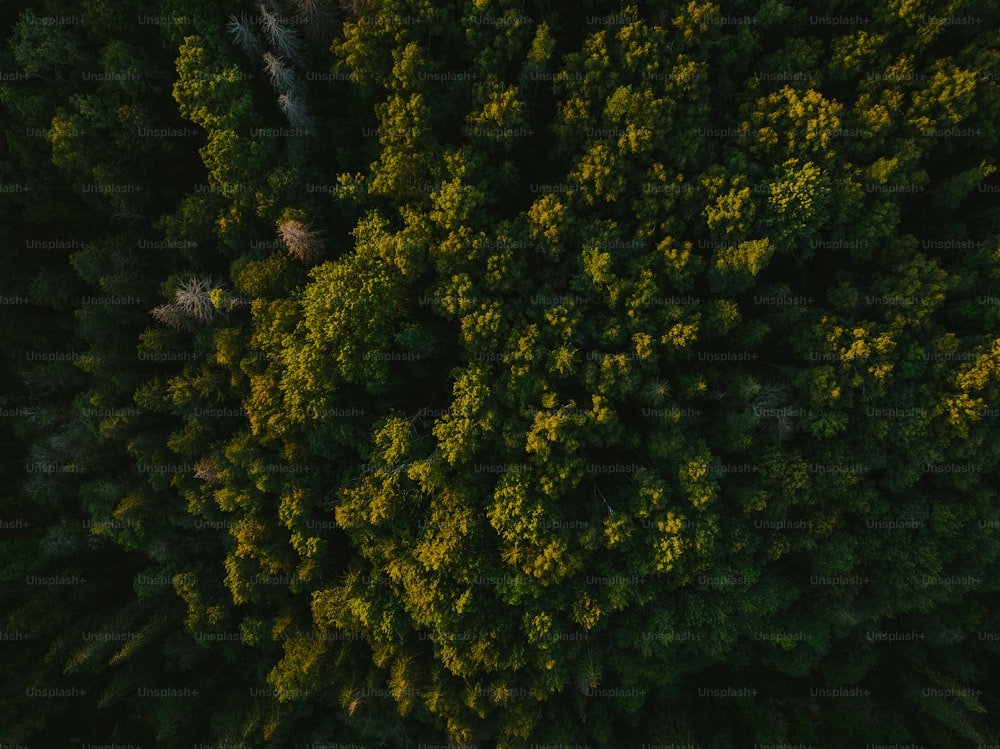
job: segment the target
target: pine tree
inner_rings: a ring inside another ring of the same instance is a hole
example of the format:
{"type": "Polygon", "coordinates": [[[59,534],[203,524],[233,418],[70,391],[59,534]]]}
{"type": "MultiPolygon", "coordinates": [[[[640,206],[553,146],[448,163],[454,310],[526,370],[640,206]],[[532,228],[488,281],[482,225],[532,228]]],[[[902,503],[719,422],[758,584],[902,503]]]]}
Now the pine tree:
{"type": "Polygon", "coordinates": [[[281,94],[278,98],[278,104],[280,109],[286,116],[292,127],[308,133],[312,127],[312,119],[309,115],[306,105],[302,97],[299,94],[289,91],[281,94]]]}
{"type": "Polygon", "coordinates": [[[181,330],[192,331],[197,329],[193,319],[181,310],[179,306],[173,303],[158,306],[150,311],[154,319],[176,330],[181,330]]]}
{"type": "MultiPolygon", "coordinates": [[[[150,312],[156,320],[176,329],[191,331],[212,323],[222,314],[222,310],[216,303],[219,299],[219,293],[224,291],[221,285],[214,282],[212,278],[207,276],[190,276],[175,287],[173,302],[156,307],[150,312]]],[[[235,299],[230,299],[228,306],[231,310],[239,301],[235,299]]]]}
{"type": "Polygon", "coordinates": [[[295,61],[300,59],[302,52],[302,42],[296,31],[283,23],[283,19],[271,11],[264,0],[261,0],[259,6],[261,25],[268,40],[274,49],[284,58],[295,61]]]}
{"type": "Polygon", "coordinates": [[[321,261],[324,255],[325,243],[322,238],[321,233],[312,229],[309,225],[297,220],[289,220],[280,225],[279,230],[282,241],[288,249],[288,253],[306,265],[313,265],[321,261]]]}
{"type": "Polygon", "coordinates": [[[261,53],[263,49],[262,41],[259,37],[253,30],[251,22],[244,13],[238,19],[235,15],[231,15],[227,25],[227,29],[233,37],[235,41],[248,56],[255,57],[261,53]]]}
{"type": "Polygon", "coordinates": [[[339,0],[338,4],[341,11],[349,21],[357,21],[361,16],[370,2],[370,0],[339,0]]]}
{"type": "Polygon", "coordinates": [[[263,59],[265,63],[264,71],[268,74],[273,89],[277,91],[290,90],[294,90],[298,88],[298,82],[293,71],[285,66],[283,60],[270,52],[263,53],[263,59]]]}
{"type": "Polygon", "coordinates": [[[211,292],[219,286],[215,285],[210,277],[202,276],[197,277],[193,276],[179,284],[175,290],[175,303],[181,313],[202,324],[209,324],[215,319],[218,313],[211,299],[211,292]]]}

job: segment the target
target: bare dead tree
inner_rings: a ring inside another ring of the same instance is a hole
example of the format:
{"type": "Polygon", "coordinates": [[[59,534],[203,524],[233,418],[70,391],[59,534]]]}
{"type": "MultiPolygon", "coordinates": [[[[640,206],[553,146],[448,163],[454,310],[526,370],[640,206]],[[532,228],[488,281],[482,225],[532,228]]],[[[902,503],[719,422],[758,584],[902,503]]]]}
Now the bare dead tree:
{"type": "Polygon", "coordinates": [[[340,0],[339,3],[340,10],[349,21],[354,21],[361,17],[368,3],[367,0],[340,0]]]}
{"type": "Polygon", "coordinates": [[[206,456],[199,459],[194,465],[194,477],[209,483],[214,483],[217,479],[217,466],[214,458],[210,456],[206,456]]]}
{"type": "Polygon", "coordinates": [[[216,288],[222,288],[212,283],[211,277],[193,277],[179,284],[175,291],[175,303],[183,313],[199,322],[206,324],[212,322],[219,312],[211,302],[211,292],[216,288]]]}
{"type": "Polygon", "coordinates": [[[325,244],[320,232],[313,230],[309,225],[297,220],[291,220],[283,223],[279,228],[281,239],[288,249],[289,254],[307,265],[313,265],[321,261],[324,255],[325,244]]]}
{"type": "Polygon", "coordinates": [[[212,302],[213,292],[223,288],[207,276],[192,276],[178,285],[174,292],[174,300],[167,304],[158,306],[151,311],[152,316],[159,322],[178,330],[194,331],[201,325],[210,324],[222,314],[212,302]]]}
{"type": "Polygon", "coordinates": [[[186,315],[178,308],[176,304],[170,303],[155,308],[150,311],[155,320],[176,330],[192,331],[196,329],[191,318],[186,315]]]}
{"type": "Polygon", "coordinates": [[[751,404],[751,409],[762,418],[779,440],[785,440],[793,434],[796,428],[795,409],[790,406],[791,393],[788,387],[782,384],[775,384],[771,383],[763,386],[751,404]]]}
{"type": "Polygon", "coordinates": [[[227,25],[227,29],[232,36],[237,45],[249,56],[254,57],[260,54],[263,48],[262,42],[259,37],[253,30],[251,21],[244,14],[239,18],[232,14],[227,25]]]}
{"type": "Polygon", "coordinates": [[[296,31],[283,23],[283,19],[269,10],[266,3],[262,1],[259,6],[260,11],[261,25],[270,44],[281,56],[291,60],[296,60],[301,56],[302,50],[301,40],[296,31]]]}
{"type": "Polygon", "coordinates": [[[259,21],[261,27],[266,36],[271,40],[275,35],[280,33],[280,20],[277,15],[270,12],[264,0],[261,0],[258,7],[260,12],[259,21]]]}
{"type": "Polygon", "coordinates": [[[278,96],[278,106],[285,115],[292,127],[298,129],[309,132],[312,126],[312,120],[308,113],[305,103],[301,97],[292,91],[288,91],[278,96]]]}
{"type": "Polygon", "coordinates": [[[265,64],[264,70],[268,74],[273,89],[277,91],[288,90],[296,90],[299,84],[293,71],[285,65],[283,60],[270,52],[264,52],[263,57],[265,64]]]}
{"type": "Polygon", "coordinates": [[[335,31],[337,23],[337,18],[332,6],[332,0],[293,0],[293,5],[297,14],[297,18],[306,35],[313,43],[327,47],[335,31]]]}

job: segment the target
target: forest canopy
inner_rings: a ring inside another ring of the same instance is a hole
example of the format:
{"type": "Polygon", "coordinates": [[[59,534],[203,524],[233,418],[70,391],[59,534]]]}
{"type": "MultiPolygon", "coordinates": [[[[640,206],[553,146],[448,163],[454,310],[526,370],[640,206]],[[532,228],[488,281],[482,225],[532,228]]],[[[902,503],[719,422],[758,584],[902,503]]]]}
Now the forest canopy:
{"type": "Polygon", "coordinates": [[[1000,542],[1000,7],[960,0],[771,1],[431,0],[12,0],[0,7],[0,187],[2,356],[0,360],[0,663],[0,743],[25,746],[266,747],[702,747],[911,745],[947,749],[1000,743],[1000,542]]]}

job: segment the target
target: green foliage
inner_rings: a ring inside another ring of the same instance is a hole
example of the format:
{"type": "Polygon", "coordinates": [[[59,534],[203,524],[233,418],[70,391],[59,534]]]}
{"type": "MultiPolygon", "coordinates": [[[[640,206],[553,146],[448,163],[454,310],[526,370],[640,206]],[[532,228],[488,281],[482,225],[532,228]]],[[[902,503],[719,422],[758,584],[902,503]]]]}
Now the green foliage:
{"type": "Polygon", "coordinates": [[[0,644],[11,676],[0,690],[0,744],[464,746],[632,745],[959,745],[996,743],[996,542],[1000,356],[995,149],[1000,108],[995,8],[936,2],[764,4],[467,1],[444,6],[425,0],[110,3],[46,1],[1,9],[0,106],[7,127],[0,148],[0,225],[8,240],[0,265],[5,344],[0,362],[0,464],[9,480],[0,499],[0,644]],[[75,697],[32,698],[33,689],[81,689],[75,697]],[[150,698],[141,689],[197,689],[150,698]]]}

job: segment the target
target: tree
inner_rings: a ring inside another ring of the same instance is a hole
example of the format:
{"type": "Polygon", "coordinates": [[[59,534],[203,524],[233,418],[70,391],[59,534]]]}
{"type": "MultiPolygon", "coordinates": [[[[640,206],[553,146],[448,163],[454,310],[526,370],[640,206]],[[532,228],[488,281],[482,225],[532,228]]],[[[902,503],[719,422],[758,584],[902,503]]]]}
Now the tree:
{"type": "Polygon", "coordinates": [[[310,228],[309,225],[297,220],[289,220],[279,226],[279,231],[282,241],[288,249],[289,254],[307,265],[313,265],[319,262],[323,257],[325,244],[320,233],[310,228]]]}
{"type": "Polygon", "coordinates": [[[853,3],[612,4],[483,0],[445,7],[430,0],[262,0],[249,16],[197,0],[162,0],[150,24],[147,3],[86,0],[73,24],[62,0],[41,0],[30,14],[1,7],[0,103],[10,124],[0,150],[0,226],[9,242],[0,259],[0,305],[8,319],[0,373],[0,464],[12,478],[0,499],[0,641],[16,675],[2,687],[0,743],[290,746],[310,744],[534,746],[663,743],[831,746],[996,743],[989,687],[997,659],[995,590],[1000,352],[995,158],[999,100],[995,10],[904,3],[862,11],[853,3]],[[32,698],[30,686],[85,688],[78,700],[32,698]],[[200,694],[153,700],[137,694],[152,681],[200,694]],[[756,697],[705,698],[700,691],[740,686],[756,697]],[[329,75],[308,75],[329,50],[329,75]]]}
{"type": "Polygon", "coordinates": [[[238,18],[234,15],[231,16],[227,25],[227,29],[233,37],[235,41],[248,56],[255,57],[263,52],[262,43],[259,37],[253,30],[251,22],[244,13],[238,18]]]}
{"type": "Polygon", "coordinates": [[[292,91],[287,91],[278,96],[278,104],[280,109],[287,117],[293,128],[308,132],[312,125],[312,120],[309,114],[304,101],[301,96],[292,91]]]}
{"type": "Polygon", "coordinates": [[[174,300],[166,305],[162,305],[150,311],[157,320],[176,329],[196,330],[198,326],[209,325],[217,319],[221,312],[215,301],[219,299],[216,294],[214,301],[212,296],[223,288],[209,276],[192,276],[177,284],[174,290],[174,300]]]}
{"type": "Polygon", "coordinates": [[[265,63],[264,71],[268,74],[273,89],[277,91],[288,91],[297,87],[297,82],[293,71],[285,66],[283,60],[270,52],[263,53],[263,59],[265,63]]]}
{"type": "Polygon", "coordinates": [[[302,53],[301,41],[294,29],[283,24],[284,20],[271,11],[275,10],[265,0],[261,0],[258,7],[260,23],[265,35],[270,43],[281,56],[294,60],[300,57],[302,53]]]}

